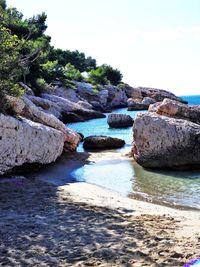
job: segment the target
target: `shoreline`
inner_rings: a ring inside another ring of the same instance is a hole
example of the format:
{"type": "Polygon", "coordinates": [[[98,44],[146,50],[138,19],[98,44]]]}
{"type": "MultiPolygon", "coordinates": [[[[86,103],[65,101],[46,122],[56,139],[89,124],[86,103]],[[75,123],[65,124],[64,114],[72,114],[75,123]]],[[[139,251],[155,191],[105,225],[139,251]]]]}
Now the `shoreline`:
{"type": "MultiPolygon", "coordinates": [[[[104,207],[114,209],[126,214],[127,216],[132,215],[136,216],[145,214],[152,215],[168,215],[172,216],[177,219],[181,219],[183,224],[187,219],[186,228],[191,226],[191,231],[195,234],[199,232],[199,228],[198,229],[194,222],[196,222],[200,228],[200,210],[183,210],[176,208],[169,207],[157,204],[121,196],[120,194],[116,193],[96,185],[90,184],[83,182],[78,182],[59,187],[61,191],[65,194],[69,194],[70,198],[74,201],[78,203],[84,203],[93,206],[104,207]]],[[[180,231],[183,232],[183,237],[187,236],[188,232],[183,229],[180,231]]]]}
{"type": "MultiPolygon", "coordinates": [[[[0,210],[1,214],[0,225],[0,264],[7,266],[57,266],[61,267],[72,266],[94,266],[107,267],[111,266],[122,267],[130,266],[137,267],[167,267],[182,266],[199,256],[200,246],[200,212],[192,210],[181,210],[125,197],[120,194],[96,185],[83,182],[73,182],[71,171],[88,163],[100,160],[98,154],[82,153],[63,154],[59,161],[35,172],[18,178],[2,180],[0,186],[0,210]],[[60,184],[51,183],[56,176],[60,180],[60,184]],[[71,180],[66,184],[66,177],[71,180]],[[69,164],[66,170],[66,160],[69,164]],[[63,171],[66,176],[63,178],[63,171]]],[[[118,157],[125,157],[119,153],[108,152],[103,155],[107,157],[109,153],[118,157]]]]}
{"type": "Polygon", "coordinates": [[[0,206],[1,217],[0,222],[0,261],[3,266],[57,266],[61,267],[68,266],[132,266],[136,267],[151,266],[182,266],[199,255],[200,243],[200,235],[199,231],[200,221],[200,213],[193,211],[182,211],[153,204],[123,197],[94,185],[81,182],[60,186],[53,185],[35,178],[24,178],[21,184],[8,180],[0,185],[0,195],[1,199],[0,206]]]}

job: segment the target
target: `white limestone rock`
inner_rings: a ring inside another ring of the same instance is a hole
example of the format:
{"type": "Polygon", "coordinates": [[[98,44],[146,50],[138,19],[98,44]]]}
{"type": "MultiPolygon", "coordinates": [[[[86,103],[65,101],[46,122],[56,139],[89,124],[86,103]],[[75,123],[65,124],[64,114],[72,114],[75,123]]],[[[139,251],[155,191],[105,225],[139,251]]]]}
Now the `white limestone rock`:
{"type": "Polygon", "coordinates": [[[34,163],[47,164],[55,161],[61,154],[63,150],[65,137],[62,132],[47,126],[37,123],[31,121],[24,118],[19,120],[10,116],[6,116],[0,113],[0,174],[3,174],[11,169],[16,166],[19,166],[25,163],[34,163]]]}

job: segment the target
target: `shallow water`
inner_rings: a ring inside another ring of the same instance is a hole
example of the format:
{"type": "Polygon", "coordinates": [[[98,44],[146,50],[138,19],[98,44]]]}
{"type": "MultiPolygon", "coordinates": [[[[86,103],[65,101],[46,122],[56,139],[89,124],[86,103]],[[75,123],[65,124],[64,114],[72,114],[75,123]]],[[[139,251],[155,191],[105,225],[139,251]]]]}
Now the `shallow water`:
{"type": "MultiPolygon", "coordinates": [[[[119,151],[129,151],[131,146],[132,138],[132,127],[124,128],[119,128],[113,129],[115,128],[109,128],[108,124],[107,123],[107,118],[108,114],[105,114],[106,118],[95,119],[83,122],[71,123],[66,125],[80,133],[84,134],[85,137],[92,135],[104,135],[121,138],[125,140],[126,144],[126,146],[119,151]]],[[[113,112],[116,113],[121,113],[130,115],[134,119],[137,113],[136,111],[127,111],[126,107],[121,109],[118,109],[113,112]]],[[[82,144],[78,147],[77,151],[81,152],[84,151],[82,144]]],[[[143,112],[145,111],[140,111],[143,112]]]]}
{"type": "MultiPolygon", "coordinates": [[[[195,208],[200,208],[199,199],[200,201],[200,171],[189,172],[154,171],[145,170],[131,159],[123,155],[131,150],[132,134],[132,127],[124,129],[110,129],[108,126],[106,118],[96,119],[85,122],[73,123],[67,125],[79,132],[83,133],[85,137],[92,135],[107,135],[124,139],[127,145],[122,149],[99,152],[92,152],[98,160],[93,163],[87,164],[73,171],[72,175],[76,181],[83,181],[101,186],[131,198],[137,198],[168,205],[195,208]]],[[[120,109],[114,112],[117,113],[122,113],[131,115],[134,118],[137,112],[124,109],[120,109]]],[[[82,145],[80,145],[77,151],[83,151],[82,145]]]]}

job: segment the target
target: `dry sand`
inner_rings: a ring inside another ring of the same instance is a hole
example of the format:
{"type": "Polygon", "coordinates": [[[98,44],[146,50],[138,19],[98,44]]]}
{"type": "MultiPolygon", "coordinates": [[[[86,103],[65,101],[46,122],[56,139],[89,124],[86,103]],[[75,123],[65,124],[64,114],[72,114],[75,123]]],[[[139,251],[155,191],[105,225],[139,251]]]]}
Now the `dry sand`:
{"type": "Polygon", "coordinates": [[[200,255],[200,211],[183,211],[126,198],[94,185],[83,183],[74,183],[63,186],[56,186],[37,179],[23,178],[4,180],[0,183],[0,266],[109,266],[183,266],[186,262],[200,255]]]}

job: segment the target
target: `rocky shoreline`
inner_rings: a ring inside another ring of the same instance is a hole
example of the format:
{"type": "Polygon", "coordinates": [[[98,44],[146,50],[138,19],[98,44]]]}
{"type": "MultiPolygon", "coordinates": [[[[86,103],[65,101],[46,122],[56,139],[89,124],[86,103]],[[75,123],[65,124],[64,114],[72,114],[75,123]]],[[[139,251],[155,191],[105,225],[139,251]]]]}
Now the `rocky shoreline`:
{"type": "MultiPolygon", "coordinates": [[[[31,177],[18,177],[6,179],[1,178],[0,191],[0,209],[1,215],[0,226],[0,262],[2,266],[152,266],[182,266],[199,255],[199,223],[200,217],[199,212],[189,210],[183,211],[153,204],[122,197],[109,191],[93,185],[84,183],[70,183],[64,186],[57,186],[50,184],[47,176],[43,181],[36,175],[31,177]]],[[[111,108],[108,104],[100,106],[97,98],[88,100],[75,96],[79,100],[74,102],[67,97],[44,93],[39,97],[29,93],[20,98],[9,98],[10,103],[18,116],[14,117],[1,115],[0,120],[0,128],[2,136],[0,142],[5,145],[0,147],[2,155],[1,166],[2,174],[25,163],[39,163],[43,164],[54,162],[62,154],[63,150],[72,151],[76,150],[81,138],[79,134],[66,127],[62,121],[69,115],[70,120],[86,120],[100,116],[104,116],[102,112],[111,108]]],[[[166,92],[159,99],[155,89],[151,89],[147,95],[147,89],[129,88],[126,105],[128,107],[130,100],[130,92],[137,95],[137,105],[130,108],[138,109],[138,102],[143,105],[145,100],[149,105],[153,102],[149,98],[155,95],[154,104],[150,108],[147,116],[157,116],[154,110],[165,113],[169,111],[163,104],[176,103],[180,107],[176,114],[173,108],[173,115],[188,117],[185,121],[196,119],[193,110],[188,110],[181,100],[169,94],[169,98],[180,101],[166,100],[166,92]],[[162,105],[156,101],[163,100],[162,105]]],[[[73,160],[69,160],[68,173],[73,169],[73,164],[85,164],[89,157],[85,154],[74,161],[75,154],[71,154],[73,160]]],[[[137,161],[140,152],[137,138],[140,114],[135,123],[136,129],[134,139],[137,150],[132,150],[137,161]]],[[[113,100],[108,102],[114,107],[125,104],[115,97],[116,105],[113,100]]],[[[125,119],[118,116],[115,122],[115,127],[119,122],[125,124],[125,119]]],[[[59,172],[66,171],[66,164],[61,162],[59,172]]],[[[100,97],[101,101],[106,94],[105,90],[100,97]]],[[[68,90],[64,89],[59,89],[59,94],[68,90]]],[[[51,171],[50,165],[45,167],[50,169],[48,175],[51,171]]]]}
{"type": "Polygon", "coordinates": [[[199,106],[191,106],[169,99],[164,99],[162,102],[152,105],[147,113],[138,114],[135,120],[134,127],[134,143],[132,151],[135,159],[139,164],[146,168],[169,169],[175,169],[182,170],[199,168],[200,156],[200,141],[199,137],[200,131],[200,122],[199,117],[200,111],[199,106]]]}
{"type": "MultiPolygon", "coordinates": [[[[44,164],[54,162],[61,154],[63,150],[71,151],[75,151],[82,138],[79,134],[66,127],[64,123],[71,122],[83,121],[95,118],[100,118],[105,117],[103,112],[107,112],[119,107],[128,107],[129,110],[131,102],[131,110],[144,109],[144,102],[146,107],[167,97],[182,102],[182,100],[171,93],[163,90],[148,88],[134,88],[126,85],[122,88],[115,86],[108,85],[104,86],[99,86],[97,91],[92,84],[80,82],[76,82],[76,89],[64,87],[60,83],[50,90],[41,92],[40,96],[35,96],[31,88],[26,85],[21,83],[26,92],[21,98],[7,96],[10,105],[16,114],[15,117],[2,115],[0,117],[0,132],[1,140],[0,153],[2,156],[0,160],[0,173],[3,174],[8,171],[12,170],[15,166],[19,166],[25,163],[33,163],[44,164]],[[134,100],[137,104],[133,104],[134,100]]],[[[128,125],[133,122],[130,117],[128,120],[128,125]]]]}

